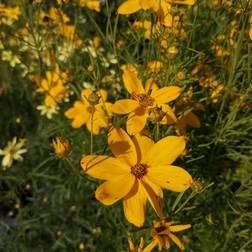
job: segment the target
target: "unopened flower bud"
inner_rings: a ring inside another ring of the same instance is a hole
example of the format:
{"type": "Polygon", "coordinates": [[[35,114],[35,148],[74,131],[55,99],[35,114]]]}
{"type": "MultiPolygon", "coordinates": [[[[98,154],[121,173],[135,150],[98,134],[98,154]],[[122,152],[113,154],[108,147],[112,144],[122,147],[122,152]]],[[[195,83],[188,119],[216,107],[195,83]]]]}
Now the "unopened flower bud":
{"type": "Polygon", "coordinates": [[[66,138],[62,137],[57,136],[59,137],[55,137],[52,141],[52,145],[54,150],[55,155],[59,158],[61,159],[66,157],[70,153],[71,149],[70,141],[66,138]]]}
{"type": "Polygon", "coordinates": [[[170,47],[168,49],[168,55],[169,59],[174,59],[177,55],[179,52],[178,48],[174,46],[170,47]]]}
{"type": "Polygon", "coordinates": [[[162,120],[166,113],[163,110],[162,112],[162,108],[155,107],[151,109],[150,110],[150,111],[148,119],[153,123],[157,123],[161,121],[162,120]]]}

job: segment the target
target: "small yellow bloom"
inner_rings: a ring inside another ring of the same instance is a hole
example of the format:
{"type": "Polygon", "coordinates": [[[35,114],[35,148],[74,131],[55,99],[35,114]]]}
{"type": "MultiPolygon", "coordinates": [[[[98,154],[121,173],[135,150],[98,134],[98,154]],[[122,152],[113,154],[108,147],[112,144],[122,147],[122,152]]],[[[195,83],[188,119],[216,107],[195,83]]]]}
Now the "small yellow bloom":
{"type": "Polygon", "coordinates": [[[71,149],[70,141],[66,138],[62,137],[56,137],[52,140],[52,144],[55,154],[58,158],[65,158],[70,153],[71,149]]]}
{"type": "Polygon", "coordinates": [[[191,228],[191,224],[179,225],[172,225],[175,223],[172,221],[168,222],[164,220],[160,220],[162,221],[154,222],[153,227],[151,231],[151,236],[153,237],[153,241],[146,247],[143,250],[143,252],[149,252],[153,250],[157,245],[159,249],[159,251],[161,251],[163,247],[168,250],[170,249],[170,241],[172,241],[178,246],[180,250],[185,250],[185,248],[183,244],[177,236],[172,233],[177,232],[191,228]]]}
{"type": "Polygon", "coordinates": [[[9,18],[9,19],[18,20],[19,17],[21,13],[19,6],[13,7],[5,7],[4,5],[0,4],[0,16],[3,16],[9,18]]]}
{"type": "Polygon", "coordinates": [[[94,92],[89,88],[82,90],[81,94],[82,100],[78,100],[74,103],[73,107],[69,109],[65,112],[65,116],[70,119],[73,119],[72,124],[72,128],[79,128],[85,125],[89,131],[96,135],[100,132],[101,128],[108,128],[110,124],[109,123],[109,118],[112,114],[111,113],[111,109],[112,103],[106,102],[107,98],[107,93],[104,89],[98,90],[95,97],[94,92]],[[97,100],[93,103],[94,98],[97,100]],[[100,98],[98,100],[95,98],[100,98]]]}
{"type": "Polygon", "coordinates": [[[65,85],[68,80],[68,76],[66,72],[64,72],[60,71],[59,67],[57,64],[54,69],[54,70],[46,72],[46,77],[45,79],[41,79],[41,77],[37,75],[34,76],[33,79],[39,87],[36,90],[36,92],[45,94],[45,105],[50,108],[51,107],[55,106],[55,103],[60,103],[69,92],[69,90],[65,85]]]}
{"type": "Polygon", "coordinates": [[[82,250],[86,249],[85,248],[85,245],[82,241],[79,245],[79,249],[82,250]]]}
{"type": "Polygon", "coordinates": [[[194,5],[196,1],[194,0],[127,0],[121,4],[118,9],[118,13],[123,15],[127,15],[132,14],[139,11],[140,10],[150,11],[155,12],[158,17],[160,22],[165,25],[167,26],[171,26],[172,20],[173,18],[171,14],[171,4],[177,4],[194,5]]]}
{"type": "Polygon", "coordinates": [[[168,124],[176,122],[176,117],[171,107],[166,104],[176,99],[180,94],[180,88],[175,86],[171,86],[165,87],[158,89],[156,84],[151,78],[147,82],[144,88],[141,81],[138,77],[136,70],[134,71],[128,70],[128,68],[124,67],[123,74],[123,79],[125,87],[131,95],[133,99],[123,99],[115,102],[112,108],[114,113],[121,114],[129,114],[126,125],[127,131],[130,135],[133,135],[140,132],[145,126],[151,109],[155,107],[161,107],[165,114],[162,124],[168,124]]]}
{"type": "Polygon", "coordinates": [[[168,136],[160,140],[156,143],[150,138],[143,134],[137,134],[131,138],[122,128],[113,127],[108,134],[108,143],[112,152],[115,157],[91,155],[81,158],[81,166],[88,175],[106,181],[97,188],[95,195],[97,200],[106,205],[111,205],[123,198],[124,213],[127,220],[136,226],[140,227],[144,224],[147,199],[159,217],[163,216],[159,202],[163,197],[163,193],[162,188],[177,192],[182,192],[188,189],[192,182],[192,177],[187,171],[179,167],[171,165],[185,149],[185,141],[184,137],[168,136]]]}
{"type": "Polygon", "coordinates": [[[201,123],[197,115],[191,111],[185,115],[179,120],[176,123],[176,133],[179,135],[184,135],[187,127],[198,128],[202,127],[201,126],[201,123]]]}
{"type": "Polygon", "coordinates": [[[96,12],[100,12],[100,1],[98,0],[79,0],[78,2],[81,7],[85,7],[91,10],[95,10],[96,12]]]}

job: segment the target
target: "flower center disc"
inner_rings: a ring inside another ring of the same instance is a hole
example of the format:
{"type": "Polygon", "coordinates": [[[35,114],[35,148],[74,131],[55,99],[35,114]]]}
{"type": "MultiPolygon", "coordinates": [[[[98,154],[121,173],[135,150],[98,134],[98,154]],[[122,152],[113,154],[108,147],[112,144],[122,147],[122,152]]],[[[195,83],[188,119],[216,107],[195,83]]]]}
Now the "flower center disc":
{"type": "Polygon", "coordinates": [[[132,167],[131,168],[131,172],[136,178],[140,179],[145,175],[147,174],[147,166],[148,165],[139,163],[137,164],[132,167]]]}
{"type": "Polygon", "coordinates": [[[138,101],[141,105],[145,107],[152,106],[154,105],[154,99],[151,97],[145,94],[139,93],[141,94],[138,94],[134,92],[133,91],[132,95],[134,99],[138,101]]]}

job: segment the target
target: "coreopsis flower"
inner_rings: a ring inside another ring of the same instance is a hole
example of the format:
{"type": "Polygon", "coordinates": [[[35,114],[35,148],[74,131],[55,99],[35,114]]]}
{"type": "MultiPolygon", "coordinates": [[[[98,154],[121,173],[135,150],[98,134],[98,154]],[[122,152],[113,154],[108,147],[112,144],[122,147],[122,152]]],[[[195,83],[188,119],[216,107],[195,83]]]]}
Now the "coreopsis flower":
{"type": "MultiPolygon", "coordinates": [[[[0,4],[0,17],[4,17],[8,18],[9,21],[14,21],[18,20],[21,13],[19,6],[11,7],[7,7],[3,4],[0,4]]],[[[8,22],[6,23],[10,23],[10,24],[12,23],[8,22]]]]}
{"type": "Polygon", "coordinates": [[[197,115],[191,111],[190,112],[184,115],[181,119],[177,121],[175,126],[176,128],[176,132],[178,135],[182,135],[185,134],[186,128],[189,127],[195,128],[199,128],[201,127],[201,123],[197,115]]]}
{"type": "Polygon", "coordinates": [[[147,66],[147,70],[152,73],[158,73],[163,67],[163,63],[160,61],[150,61],[152,62],[148,62],[147,66]]]}
{"type": "Polygon", "coordinates": [[[153,250],[157,245],[160,252],[161,251],[163,247],[164,248],[168,250],[170,249],[170,241],[172,241],[178,246],[180,250],[184,250],[185,248],[183,244],[177,236],[172,233],[177,232],[185,230],[191,228],[191,224],[179,225],[172,225],[175,223],[172,221],[168,222],[164,220],[160,220],[162,221],[154,222],[153,227],[151,231],[151,235],[153,238],[152,242],[146,247],[143,250],[143,252],[149,252],[153,250]]]}
{"type": "Polygon", "coordinates": [[[177,192],[182,192],[188,189],[193,181],[191,176],[185,169],[171,165],[185,149],[185,141],[184,137],[168,136],[162,139],[156,143],[151,139],[143,134],[137,134],[131,138],[122,128],[113,127],[108,134],[108,143],[114,157],[94,155],[85,156],[81,160],[81,166],[88,175],[106,181],[97,188],[95,194],[96,199],[106,205],[111,205],[123,198],[123,205],[125,217],[128,221],[136,226],[140,227],[144,224],[146,207],[147,199],[159,217],[163,216],[159,202],[163,197],[163,193],[162,188],[177,192]]]}
{"type": "Polygon", "coordinates": [[[24,148],[26,141],[25,139],[19,139],[19,141],[17,141],[17,137],[14,137],[11,142],[10,140],[7,145],[4,149],[0,149],[0,155],[4,156],[2,160],[2,165],[4,169],[11,167],[12,164],[14,160],[21,162],[23,159],[22,154],[26,153],[28,149],[24,148]]]}
{"type": "Polygon", "coordinates": [[[173,16],[170,14],[171,10],[171,5],[172,3],[177,4],[194,5],[195,4],[195,0],[127,0],[121,4],[118,9],[118,13],[124,15],[132,14],[140,10],[148,10],[154,12],[159,18],[159,20],[163,25],[170,26],[172,23],[173,16]]]}
{"type": "Polygon", "coordinates": [[[91,88],[86,88],[81,93],[82,100],[78,100],[74,103],[73,107],[69,109],[65,112],[65,116],[70,119],[73,119],[72,124],[72,128],[79,128],[85,125],[89,131],[96,135],[100,132],[101,128],[108,128],[110,124],[109,123],[109,118],[111,115],[111,109],[112,103],[106,102],[107,98],[107,93],[105,90],[101,89],[94,93],[91,88]]]}
{"type": "Polygon", "coordinates": [[[133,99],[124,99],[116,101],[112,108],[114,113],[121,114],[129,114],[126,125],[128,133],[132,135],[140,132],[144,128],[151,109],[155,107],[161,107],[166,114],[167,124],[171,123],[176,121],[176,117],[171,107],[166,104],[176,99],[180,94],[180,88],[175,86],[171,86],[165,87],[158,89],[154,81],[151,79],[147,81],[144,88],[141,81],[138,77],[137,73],[126,68],[124,68],[123,73],[123,77],[124,85],[127,90],[131,95],[133,99]]]}
{"type": "Polygon", "coordinates": [[[69,92],[69,90],[65,85],[68,79],[68,76],[66,72],[61,72],[58,65],[56,65],[53,71],[47,71],[46,74],[46,78],[41,80],[39,76],[34,76],[33,80],[37,83],[38,87],[36,90],[36,92],[45,94],[45,98],[44,101],[46,106],[49,107],[55,106],[55,104],[62,102],[62,101],[69,92]]]}
{"type": "Polygon", "coordinates": [[[61,159],[67,157],[71,150],[71,147],[70,142],[67,138],[63,137],[58,137],[60,136],[56,137],[52,140],[52,144],[54,151],[55,155],[59,158],[61,159]]]}
{"type": "Polygon", "coordinates": [[[85,7],[91,10],[95,10],[96,12],[100,12],[100,0],[79,0],[78,3],[81,7],[85,7]]]}

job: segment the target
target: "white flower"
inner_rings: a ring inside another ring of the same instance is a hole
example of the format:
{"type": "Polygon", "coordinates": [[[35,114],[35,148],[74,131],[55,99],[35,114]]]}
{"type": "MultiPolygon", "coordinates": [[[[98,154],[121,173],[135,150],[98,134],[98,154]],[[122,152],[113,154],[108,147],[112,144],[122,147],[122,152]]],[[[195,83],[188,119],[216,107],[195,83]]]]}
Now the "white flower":
{"type": "Polygon", "coordinates": [[[58,108],[57,104],[51,106],[47,106],[44,104],[37,106],[37,110],[39,110],[41,114],[41,115],[45,115],[48,119],[52,119],[53,115],[58,113],[59,107],[58,108]]]}
{"type": "Polygon", "coordinates": [[[0,155],[4,156],[2,160],[2,164],[3,168],[10,168],[14,160],[19,161],[23,161],[23,157],[21,156],[22,154],[27,152],[27,148],[23,148],[26,142],[26,140],[24,139],[20,139],[17,143],[17,137],[14,137],[11,142],[10,140],[7,145],[4,149],[0,149],[0,155]]]}

